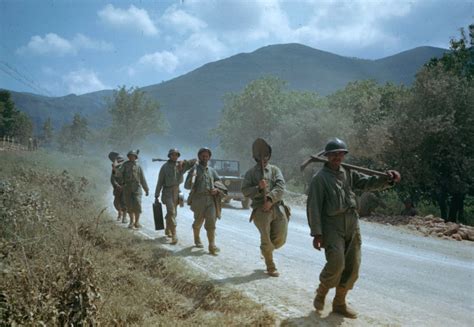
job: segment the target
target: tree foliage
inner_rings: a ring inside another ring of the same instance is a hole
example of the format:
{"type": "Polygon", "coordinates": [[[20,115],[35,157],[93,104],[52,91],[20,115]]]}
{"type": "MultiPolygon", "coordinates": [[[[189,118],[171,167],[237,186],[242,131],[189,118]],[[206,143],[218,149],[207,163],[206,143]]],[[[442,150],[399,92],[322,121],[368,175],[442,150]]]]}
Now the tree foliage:
{"type": "Polygon", "coordinates": [[[12,136],[17,138],[20,142],[25,143],[31,137],[33,130],[33,125],[31,120],[26,114],[21,112],[16,108],[11,96],[10,92],[4,90],[0,90],[0,136],[12,136]]]}
{"type": "Polygon", "coordinates": [[[73,154],[80,155],[84,153],[84,148],[88,140],[90,133],[87,120],[79,114],[75,114],[72,123],[68,125],[64,125],[61,129],[58,135],[58,145],[61,152],[73,154]]]}
{"type": "Polygon", "coordinates": [[[127,89],[124,85],[114,92],[114,96],[109,102],[109,112],[111,116],[112,122],[109,135],[109,143],[114,146],[126,150],[131,148],[150,134],[161,134],[165,132],[167,127],[167,123],[160,110],[160,104],[146,96],[145,92],[135,88],[127,89]]]}

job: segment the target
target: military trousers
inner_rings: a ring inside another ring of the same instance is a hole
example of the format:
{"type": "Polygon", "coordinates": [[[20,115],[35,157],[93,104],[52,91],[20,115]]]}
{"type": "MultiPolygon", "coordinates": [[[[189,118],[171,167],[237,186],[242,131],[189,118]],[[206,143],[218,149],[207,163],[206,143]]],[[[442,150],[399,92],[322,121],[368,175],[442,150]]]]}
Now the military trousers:
{"type": "Polygon", "coordinates": [[[125,211],[126,209],[125,201],[124,198],[123,189],[119,189],[118,187],[115,187],[113,192],[114,198],[114,203],[113,201],[114,206],[117,211],[125,211]]]}
{"type": "Polygon", "coordinates": [[[142,196],[142,192],[140,188],[138,187],[133,186],[129,186],[125,185],[123,189],[123,194],[127,211],[127,212],[137,214],[141,214],[142,210],[141,201],[142,196]]]}
{"type": "Polygon", "coordinates": [[[260,248],[263,256],[266,257],[272,254],[274,250],[280,248],[285,244],[287,236],[288,222],[284,209],[282,205],[274,205],[269,212],[264,212],[262,208],[255,208],[252,213],[252,219],[260,234],[261,243],[260,248]]]}
{"type": "Polygon", "coordinates": [[[361,237],[357,213],[352,210],[344,214],[330,217],[323,217],[322,224],[323,233],[322,237],[326,260],[326,263],[320,275],[320,281],[326,288],[341,287],[348,289],[352,289],[359,275],[359,270],[361,262],[361,237]]]}
{"type": "Polygon", "coordinates": [[[194,222],[192,226],[194,230],[195,229],[200,230],[203,224],[206,231],[212,231],[216,229],[216,219],[217,219],[215,206],[214,197],[206,194],[197,194],[193,196],[191,209],[194,213],[194,222]]]}
{"type": "Polygon", "coordinates": [[[166,222],[166,228],[173,228],[177,226],[177,221],[176,221],[178,202],[179,190],[179,186],[172,186],[163,188],[162,195],[161,199],[163,204],[165,204],[166,208],[166,214],[165,218],[166,222]]]}

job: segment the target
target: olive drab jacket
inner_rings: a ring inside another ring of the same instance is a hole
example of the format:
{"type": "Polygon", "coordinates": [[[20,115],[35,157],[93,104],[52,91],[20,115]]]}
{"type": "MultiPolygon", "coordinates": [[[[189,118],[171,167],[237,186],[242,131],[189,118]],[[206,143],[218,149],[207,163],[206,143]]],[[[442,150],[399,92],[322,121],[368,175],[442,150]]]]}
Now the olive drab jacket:
{"type": "Polygon", "coordinates": [[[190,170],[186,178],[184,186],[187,189],[191,190],[191,191],[188,197],[188,202],[191,206],[191,211],[197,211],[201,209],[202,204],[198,202],[194,201],[195,198],[200,200],[201,196],[210,195],[210,191],[215,188],[214,183],[220,180],[220,178],[217,172],[214,168],[208,166],[206,167],[200,164],[197,164],[190,170]],[[193,176],[195,176],[194,183],[193,182],[193,176]]]}
{"type": "Polygon", "coordinates": [[[264,194],[272,200],[272,203],[276,203],[282,200],[285,189],[285,181],[280,169],[273,165],[269,164],[264,168],[264,172],[262,175],[262,168],[260,164],[257,164],[247,171],[243,180],[241,189],[244,196],[252,198],[252,208],[258,208],[263,206],[264,202],[264,194]],[[258,185],[260,180],[265,179],[268,183],[267,189],[264,191],[259,189],[258,185]]]}
{"type": "Polygon", "coordinates": [[[183,160],[183,165],[181,171],[178,166],[179,163],[169,160],[161,167],[159,174],[158,180],[155,191],[155,197],[160,193],[162,189],[180,185],[184,180],[183,176],[186,171],[192,168],[195,163],[195,160],[183,160]]]}
{"type": "Polygon", "coordinates": [[[143,171],[140,165],[135,161],[128,161],[123,164],[116,170],[123,181],[124,186],[132,192],[137,192],[141,191],[141,186],[147,193],[149,189],[146,181],[144,175],[143,171]]]}
{"type": "Polygon", "coordinates": [[[338,171],[334,171],[325,165],[313,178],[310,186],[307,203],[307,213],[308,221],[311,231],[311,236],[322,235],[322,225],[325,219],[343,214],[350,210],[357,210],[356,196],[353,190],[371,191],[382,190],[393,185],[388,177],[369,176],[352,170],[349,170],[341,166],[338,171]]]}

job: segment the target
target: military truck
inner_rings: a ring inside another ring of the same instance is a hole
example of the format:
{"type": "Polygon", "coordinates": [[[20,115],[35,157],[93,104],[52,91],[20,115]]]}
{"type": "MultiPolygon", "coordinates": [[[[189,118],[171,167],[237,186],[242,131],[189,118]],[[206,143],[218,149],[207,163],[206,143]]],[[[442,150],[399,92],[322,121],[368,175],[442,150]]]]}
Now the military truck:
{"type": "Polygon", "coordinates": [[[244,196],[241,191],[241,187],[243,180],[243,178],[240,173],[240,165],[239,161],[233,160],[229,160],[211,159],[208,164],[215,169],[218,173],[222,181],[228,190],[228,195],[224,198],[224,202],[228,203],[232,200],[236,200],[241,202],[242,207],[246,209],[250,207],[250,198],[244,196]]]}

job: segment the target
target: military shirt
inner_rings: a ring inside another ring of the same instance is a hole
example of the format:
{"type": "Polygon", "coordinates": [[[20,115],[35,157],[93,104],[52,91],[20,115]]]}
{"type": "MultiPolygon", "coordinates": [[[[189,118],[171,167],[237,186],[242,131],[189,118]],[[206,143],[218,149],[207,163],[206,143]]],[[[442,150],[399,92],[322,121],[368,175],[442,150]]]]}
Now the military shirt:
{"type": "Polygon", "coordinates": [[[264,169],[263,174],[261,164],[257,164],[246,172],[241,189],[244,196],[252,198],[252,208],[258,208],[263,206],[264,202],[264,193],[274,203],[281,201],[285,190],[285,181],[280,169],[273,165],[268,164],[264,169]],[[266,179],[268,184],[266,190],[260,190],[258,185],[260,180],[266,179]]]}
{"type": "Polygon", "coordinates": [[[353,170],[349,170],[341,166],[338,171],[334,171],[326,165],[313,177],[310,187],[307,203],[307,216],[312,236],[318,235],[322,235],[322,223],[324,219],[330,219],[331,216],[335,216],[343,214],[352,209],[356,210],[357,206],[356,197],[353,190],[358,189],[364,191],[370,191],[381,190],[391,186],[389,177],[370,176],[357,172],[353,170]]]}
{"type": "Polygon", "coordinates": [[[143,171],[140,165],[135,161],[127,161],[119,167],[116,171],[122,179],[125,186],[130,188],[134,190],[138,189],[141,185],[147,193],[149,189],[146,180],[145,180],[143,171]]]}
{"type": "Polygon", "coordinates": [[[177,162],[170,160],[168,160],[161,168],[159,173],[159,177],[155,191],[155,198],[161,192],[162,188],[166,188],[175,186],[179,186],[183,181],[183,176],[186,171],[192,168],[194,164],[193,160],[183,160],[183,169],[179,171],[177,162]]]}
{"type": "Polygon", "coordinates": [[[217,172],[214,168],[207,166],[206,167],[201,164],[197,165],[191,170],[189,172],[186,179],[185,186],[186,189],[193,189],[193,194],[209,194],[209,191],[214,188],[214,182],[220,180],[220,178],[217,173],[217,172]],[[194,185],[192,184],[192,180],[193,174],[196,174],[194,185]]]}

